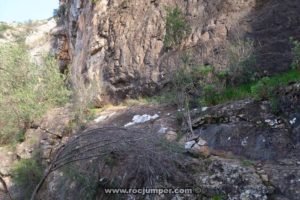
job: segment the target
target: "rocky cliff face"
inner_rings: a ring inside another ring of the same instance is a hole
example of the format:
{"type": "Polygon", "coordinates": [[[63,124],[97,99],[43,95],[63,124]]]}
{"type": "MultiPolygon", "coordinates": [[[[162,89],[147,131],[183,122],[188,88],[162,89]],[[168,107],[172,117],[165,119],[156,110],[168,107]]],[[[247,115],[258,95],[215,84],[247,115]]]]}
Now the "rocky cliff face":
{"type": "Polygon", "coordinates": [[[87,85],[92,82],[97,82],[97,89],[103,101],[105,96],[120,99],[141,94],[152,94],[159,89],[165,86],[169,79],[170,70],[179,62],[179,53],[188,49],[197,63],[213,65],[217,69],[225,68],[227,61],[222,52],[222,46],[225,42],[247,38],[255,41],[255,53],[257,57],[257,67],[259,71],[268,74],[286,70],[289,66],[291,58],[288,39],[291,35],[297,38],[296,34],[299,30],[300,20],[300,4],[293,0],[282,1],[278,0],[191,0],[187,1],[173,0],[153,0],[149,1],[131,0],[60,0],[62,15],[62,27],[59,36],[62,50],[59,56],[62,62],[62,68],[71,61],[71,72],[76,81],[81,80],[87,85]],[[178,5],[186,15],[192,27],[191,33],[182,43],[179,49],[171,51],[166,51],[163,44],[165,33],[165,27],[166,7],[173,7],[178,5]]]}

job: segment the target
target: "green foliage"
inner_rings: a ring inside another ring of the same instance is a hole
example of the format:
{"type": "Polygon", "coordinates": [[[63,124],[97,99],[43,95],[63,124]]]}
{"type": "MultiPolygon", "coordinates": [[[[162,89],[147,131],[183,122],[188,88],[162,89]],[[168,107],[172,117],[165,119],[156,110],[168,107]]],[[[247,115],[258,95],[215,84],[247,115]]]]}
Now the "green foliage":
{"type": "Polygon", "coordinates": [[[76,183],[76,187],[78,188],[78,199],[92,200],[96,198],[95,197],[97,192],[97,185],[98,187],[97,181],[98,179],[91,173],[93,172],[86,173],[88,172],[82,172],[78,169],[71,165],[72,166],[69,166],[64,169],[65,177],[71,181],[76,183]]]}
{"type": "Polygon", "coordinates": [[[276,96],[272,96],[274,97],[271,97],[270,101],[271,105],[271,109],[274,114],[277,114],[279,111],[279,105],[278,98],[276,96]]]}
{"type": "Polygon", "coordinates": [[[24,130],[20,130],[16,135],[15,139],[17,143],[18,141],[20,143],[25,141],[25,131],[24,130]]]}
{"type": "Polygon", "coordinates": [[[15,164],[14,165],[11,172],[12,174],[12,179],[14,183],[17,187],[21,189],[23,197],[23,199],[30,199],[31,194],[35,188],[35,187],[41,179],[43,175],[43,167],[36,159],[32,158],[30,159],[23,159],[19,161],[15,164]]]}
{"type": "Polygon", "coordinates": [[[200,74],[201,75],[208,75],[208,74],[213,72],[213,67],[209,65],[202,65],[200,66],[199,66],[195,68],[195,72],[200,74]]]}
{"type": "Polygon", "coordinates": [[[220,71],[216,73],[216,77],[220,80],[223,80],[227,78],[228,77],[228,73],[230,73],[226,70],[222,71],[220,71]]]}
{"type": "Polygon", "coordinates": [[[172,104],[172,105],[176,104],[177,100],[176,102],[176,92],[175,94],[174,90],[169,90],[171,91],[164,91],[164,92],[152,97],[146,98],[146,102],[152,104],[172,104]]]}
{"type": "Polygon", "coordinates": [[[296,69],[299,68],[300,64],[300,42],[291,37],[290,40],[290,42],[292,46],[292,56],[293,58],[292,63],[291,65],[292,69],[296,69]]]}
{"type": "Polygon", "coordinates": [[[4,23],[0,23],[0,38],[4,37],[3,34],[6,30],[14,28],[4,23]]]}
{"type": "Polygon", "coordinates": [[[254,85],[251,88],[251,93],[254,98],[258,100],[268,99],[268,98],[270,95],[271,90],[270,89],[271,85],[268,85],[268,83],[270,80],[270,78],[269,77],[265,77],[260,80],[254,85]]]}
{"type": "Polygon", "coordinates": [[[274,97],[275,91],[278,87],[287,85],[291,82],[300,82],[300,71],[296,70],[290,70],[290,71],[270,77],[265,77],[260,80],[251,82],[246,84],[242,84],[237,86],[229,86],[220,91],[215,90],[209,85],[204,87],[204,92],[204,96],[200,98],[201,102],[206,105],[214,105],[231,101],[236,100],[240,100],[246,98],[254,98],[258,100],[267,99],[271,100],[271,105],[273,101],[273,109],[276,113],[276,102],[277,100],[275,95],[274,97]]]}
{"type": "Polygon", "coordinates": [[[106,155],[105,154],[104,160],[105,164],[112,168],[118,164],[119,160],[118,155],[114,153],[106,155]]]}
{"type": "Polygon", "coordinates": [[[228,64],[228,70],[227,75],[228,73],[229,81],[228,79],[229,84],[234,85],[244,83],[246,83],[253,80],[256,77],[253,77],[253,72],[252,70],[256,63],[256,58],[253,52],[254,50],[254,42],[250,40],[242,41],[243,40],[238,40],[238,41],[232,44],[228,44],[226,47],[227,54],[229,63],[228,64]]]}
{"type": "Polygon", "coordinates": [[[202,96],[203,101],[201,101],[201,104],[206,104],[206,102],[209,102],[211,104],[215,104],[217,103],[216,94],[217,92],[214,85],[210,84],[208,84],[203,87],[203,98],[202,96]]]}
{"type": "Polygon", "coordinates": [[[193,94],[197,91],[197,85],[199,81],[199,77],[202,76],[202,72],[204,71],[202,67],[200,67],[200,74],[199,71],[199,66],[196,66],[192,64],[191,55],[190,57],[189,53],[185,53],[182,57],[182,65],[178,67],[175,71],[172,72],[172,84],[173,92],[175,96],[176,103],[179,108],[185,108],[186,110],[189,109],[192,97],[190,96],[193,94]]]}
{"type": "Polygon", "coordinates": [[[254,165],[254,162],[250,160],[246,159],[241,159],[240,161],[241,165],[245,167],[249,167],[254,165]]]}
{"type": "Polygon", "coordinates": [[[0,32],[2,32],[7,31],[5,30],[12,28],[8,25],[3,23],[0,23],[0,32]]]}
{"type": "Polygon", "coordinates": [[[191,32],[191,28],[189,24],[181,10],[177,5],[175,8],[167,8],[166,27],[166,34],[164,39],[164,43],[165,47],[169,48],[174,47],[180,44],[182,40],[183,39],[191,32]]]}
{"type": "Polygon", "coordinates": [[[210,199],[213,200],[221,200],[225,199],[223,195],[215,195],[210,199]]]}
{"type": "Polygon", "coordinates": [[[33,122],[38,119],[50,108],[56,106],[60,106],[64,104],[68,101],[70,93],[65,86],[64,79],[65,77],[59,73],[58,67],[54,58],[50,56],[45,57],[43,66],[39,66],[31,62],[29,56],[25,47],[17,44],[3,44],[0,49],[0,128],[0,143],[5,143],[14,142],[17,138],[16,137],[20,131],[23,131],[30,127],[33,122]]]}
{"type": "Polygon", "coordinates": [[[178,143],[171,142],[166,139],[160,139],[158,143],[158,147],[159,146],[170,151],[171,152],[179,154],[183,154],[186,153],[186,152],[183,146],[178,144],[178,143]]]}

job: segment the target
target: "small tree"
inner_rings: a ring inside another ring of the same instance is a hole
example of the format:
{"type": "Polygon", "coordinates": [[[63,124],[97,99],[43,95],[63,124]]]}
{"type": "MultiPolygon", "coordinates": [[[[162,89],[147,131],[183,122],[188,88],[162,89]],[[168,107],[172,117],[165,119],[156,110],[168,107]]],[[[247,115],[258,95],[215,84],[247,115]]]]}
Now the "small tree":
{"type": "Polygon", "coordinates": [[[166,27],[166,34],[164,39],[164,43],[165,47],[170,48],[180,44],[183,38],[184,38],[190,33],[191,29],[190,25],[181,10],[177,5],[175,8],[167,8],[166,27]]]}
{"type": "Polygon", "coordinates": [[[253,67],[255,66],[256,62],[256,58],[254,54],[254,42],[251,40],[238,40],[235,42],[226,44],[226,52],[228,59],[229,63],[228,64],[228,71],[229,83],[233,85],[248,82],[255,78],[254,76],[253,78],[253,67]]]}
{"type": "Polygon", "coordinates": [[[182,110],[183,114],[182,116],[184,121],[188,126],[191,133],[193,136],[193,130],[191,122],[190,109],[190,104],[192,100],[192,96],[199,88],[196,86],[198,82],[199,68],[193,65],[191,60],[191,56],[187,53],[184,53],[181,58],[182,62],[182,65],[180,66],[173,72],[172,77],[172,84],[176,93],[177,105],[180,110],[182,110]]]}

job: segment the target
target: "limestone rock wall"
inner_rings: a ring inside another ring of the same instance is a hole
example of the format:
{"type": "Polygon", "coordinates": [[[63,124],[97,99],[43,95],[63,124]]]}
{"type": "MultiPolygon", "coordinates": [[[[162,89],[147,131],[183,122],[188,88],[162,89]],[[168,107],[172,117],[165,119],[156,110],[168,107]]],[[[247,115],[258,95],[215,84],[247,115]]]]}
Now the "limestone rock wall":
{"type": "MultiPolygon", "coordinates": [[[[222,55],[220,48],[224,42],[239,38],[248,38],[255,41],[258,63],[257,68],[266,73],[273,73],[286,70],[289,66],[291,58],[290,53],[290,46],[288,40],[290,36],[299,37],[300,28],[300,4],[293,0],[282,1],[277,0],[155,0],[65,0],[60,0],[61,7],[63,7],[62,25],[64,32],[60,37],[68,47],[68,53],[71,60],[71,70],[75,85],[81,80],[87,85],[91,83],[96,83],[98,92],[104,101],[106,96],[112,99],[122,99],[139,95],[150,95],[165,86],[169,79],[170,70],[180,62],[179,53],[188,49],[192,54],[195,61],[200,64],[210,64],[219,69],[225,68],[227,60],[222,55]],[[165,30],[166,7],[173,7],[177,5],[183,10],[192,26],[191,34],[183,41],[180,50],[166,51],[163,45],[165,30]]],[[[62,56],[62,65],[67,65],[62,56]]]]}

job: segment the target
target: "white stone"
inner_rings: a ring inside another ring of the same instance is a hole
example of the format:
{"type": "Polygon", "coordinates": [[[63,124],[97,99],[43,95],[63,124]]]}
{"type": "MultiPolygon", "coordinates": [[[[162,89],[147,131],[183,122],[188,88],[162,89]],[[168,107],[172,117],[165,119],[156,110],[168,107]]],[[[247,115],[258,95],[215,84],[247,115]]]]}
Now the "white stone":
{"type": "Polygon", "coordinates": [[[295,118],[293,118],[293,119],[288,122],[292,125],[295,124],[297,119],[295,118]]]}
{"type": "Polygon", "coordinates": [[[148,121],[153,120],[159,118],[159,115],[156,114],[152,116],[150,115],[145,114],[143,115],[135,115],[132,120],[132,121],[124,125],[124,127],[132,126],[133,125],[147,122],[148,121]]]}
{"type": "Polygon", "coordinates": [[[161,127],[158,132],[160,134],[165,134],[168,129],[169,128],[163,127],[161,127]]]}
{"type": "Polygon", "coordinates": [[[185,149],[188,150],[192,148],[196,143],[194,140],[193,141],[189,141],[185,143],[185,149]]]}
{"type": "Polygon", "coordinates": [[[200,146],[204,146],[207,145],[207,142],[201,138],[198,138],[198,143],[196,143],[200,146]]]}
{"type": "Polygon", "coordinates": [[[266,119],[265,122],[269,124],[271,126],[277,125],[278,123],[277,119],[272,120],[270,119],[266,119]]]}
{"type": "Polygon", "coordinates": [[[107,120],[107,116],[100,116],[93,121],[97,123],[98,123],[105,120],[106,118],[107,120]]]}
{"type": "Polygon", "coordinates": [[[209,108],[207,107],[202,107],[202,110],[203,112],[207,110],[209,108]]]}
{"type": "Polygon", "coordinates": [[[112,113],[107,115],[102,115],[98,117],[95,119],[94,118],[94,122],[98,123],[103,121],[109,118],[115,114],[115,112],[112,113]]]}

